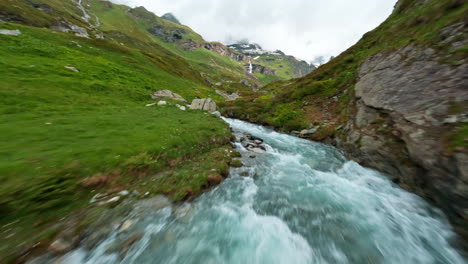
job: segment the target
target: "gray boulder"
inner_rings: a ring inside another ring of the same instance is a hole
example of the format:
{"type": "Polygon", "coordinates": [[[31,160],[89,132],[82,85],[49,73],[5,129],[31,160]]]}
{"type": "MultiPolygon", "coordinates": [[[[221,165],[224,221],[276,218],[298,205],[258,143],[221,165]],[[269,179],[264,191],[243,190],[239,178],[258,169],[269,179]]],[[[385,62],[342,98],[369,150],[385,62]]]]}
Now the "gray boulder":
{"type": "Polygon", "coordinates": [[[313,128],[302,130],[299,135],[299,136],[304,137],[302,136],[306,136],[316,133],[318,131],[318,127],[313,127],[313,128]]]}
{"type": "Polygon", "coordinates": [[[173,92],[165,89],[166,90],[160,90],[155,92],[151,95],[152,99],[163,99],[161,98],[171,99],[181,101],[187,102],[186,101],[182,96],[173,92]]]}
{"type": "Polygon", "coordinates": [[[2,30],[4,29],[0,30],[0,35],[4,35],[17,36],[21,35],[21,32],[18,30],[2,30]]]}
{"type": "Polygon", "coordinates": [[[215,112],[217,110],[217,106],[215,102],[211,99],[210,98],[206,99],[194,99],[191,104],[190,107],[191,110],[203,110],[211,112],[215,112]]]}

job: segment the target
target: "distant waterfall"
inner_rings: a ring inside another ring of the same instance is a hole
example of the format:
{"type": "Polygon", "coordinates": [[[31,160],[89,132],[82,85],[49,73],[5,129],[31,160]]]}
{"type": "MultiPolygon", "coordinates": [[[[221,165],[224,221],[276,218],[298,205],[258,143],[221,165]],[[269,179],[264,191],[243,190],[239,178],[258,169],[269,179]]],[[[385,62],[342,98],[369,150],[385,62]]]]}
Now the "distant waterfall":
{"type": "Polygon", "coordinates": [[[249,73],[252,74],[253,72],[253,67],[251,62],[251,58],[249,56],[249,73]]]}
{"type": "Polygon", "coordinates": [[[86,10],[82,4],[82,0],[78,0],[77,3],[78,3],[78,7],[79,7],[83,14],[83,17],[82,17],[88,24],[89,22],[90,17],[86,10]]]}

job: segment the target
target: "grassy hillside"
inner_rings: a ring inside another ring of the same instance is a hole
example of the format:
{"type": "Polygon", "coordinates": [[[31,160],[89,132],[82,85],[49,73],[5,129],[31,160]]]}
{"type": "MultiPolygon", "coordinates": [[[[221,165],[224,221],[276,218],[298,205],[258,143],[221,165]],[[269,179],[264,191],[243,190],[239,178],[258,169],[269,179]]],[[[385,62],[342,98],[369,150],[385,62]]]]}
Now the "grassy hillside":
{"type": "Polygon", "coordinates": [[[128,12],[128,7],[115,5],[102,1],[84,1],[90,15],[89,23],[83,20],[81,11],[73,1],[28,1],[11,0],[0,2],[1,30],[20,30],[20,36],[0,35],[0,104],[1,120],[0,131],[2,146],[0,153],[0,230],[9,241],[0,245],[0,262],[11,261],[16,255],[41,240],[44,246],[60,229],[57,220],[79,210],[90,208],[89,201],[96,193],[115,193],[123,190],[136,191],[138,196],[164,194],[177,201],[194,197],[211,186],[207,175],[214,174],[226,176],[231,159],[229,154],[231,133],[227,124],[217,117],[202,111],[182,111],[174,105],[181,102],[170,101],[168,106],[145,106],[154,102],[149,95],[156,90],[168,89],[179,94],[188,100],[210,97],[218,101],[225,100],[215,92],[210,82],[221,80],[228,84],[215,88],[227,91],[251,90],[239,83],[240,78],[245,78],[242,67],[231,59],[206,50],[187,52],[179,48],[176,43],[168,43],[148,31],[148,23],[161,23],[167,31],[183,29],[186,33],[183,38],[202,39],[187,27],[150,16],[154,21],[136,17],[128,12]],[[73,34],[48,29],[58,23],[63,23],[63,19],[88,30],[89,38],[78,37],[73,34]],[[97,38],[102,33],[105,39],[97,38]]]}
{"type": "Polygon", "coordinates": [[[310,123],[320,126],[320,131],[314,135],[314,139],[320,140],[328,136],[341,133],[336,129],[354,115],[354,108],[348,104],[354,97],[354,86],[357,80],[357,71],[360,65],[372,55],[385,51],[393,51],[410,44],[425,47],[431,47],[449,54],[442,63],[455,64],[467,55],[466,47],[455,50],[448,50],[447,45],[440,44],[440,38],[438,33],[442,28],[464,20],[468,11],[468,4],[463,1],[456,0],[432,1],[424,5],[419,5],[417,0],[406,0],[401,3],[389,18],[376,29],[365,34],[358,43],[328,63],[320,67],[305,77],[290,81],[284,81],[276,82],[266,86],[259,94],[237,100],[224,105],[225,112],[237,117],[264,124],[272,125],[284,131],[299,130],[307,127],[310,123]]]}

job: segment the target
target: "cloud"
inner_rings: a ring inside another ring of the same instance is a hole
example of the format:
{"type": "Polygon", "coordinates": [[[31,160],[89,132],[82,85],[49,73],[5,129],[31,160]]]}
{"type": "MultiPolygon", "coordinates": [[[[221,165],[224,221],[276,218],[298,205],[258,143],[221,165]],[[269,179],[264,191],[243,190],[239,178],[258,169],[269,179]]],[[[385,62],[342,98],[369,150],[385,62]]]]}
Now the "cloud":
{"type": "Polygon", "coordinates": [[[134,6],[143,6],[160,16],[171,11],[182,23],[187,25],[203,36],[206,40],[226,43],[244,39],[248,39],[259,44],[265,49],[274,50],[278,49],[302,59],[310,61],[321,55],[327,58],[337,55],[358,41],[363,34],[375,28],[389,16],[397,0],[238,0],[113,0],[113,2],[134,6]]]}

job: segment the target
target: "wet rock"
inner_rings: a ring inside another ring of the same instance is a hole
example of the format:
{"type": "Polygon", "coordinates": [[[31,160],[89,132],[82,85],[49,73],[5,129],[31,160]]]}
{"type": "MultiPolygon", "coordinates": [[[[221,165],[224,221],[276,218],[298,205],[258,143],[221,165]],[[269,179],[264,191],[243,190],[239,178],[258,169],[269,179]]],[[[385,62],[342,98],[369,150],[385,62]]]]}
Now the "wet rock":
{"type": "Polygon", "coordinates": [[[170,99],[175,100],[182,101],[186,102],[186,100],[181,96],[169,90],[160,90],[155,92],[151,95],[152,100],[153,99],[170,99]]]}
{"type": "Polygon", "coordinates": [[[208,175],[207,179],[211,186],[215,186],[220,184],[223,180],[223,177],[221,175],[217,174],[212,174],[208,175]]]}
{"type": "Polygon", "coordinates": [[[221,113],[219,111],[215,111],[215,112],[210,113],[218,117],[221,117],[221,113]]]}
{"type": "Polygon", "coordinates": [[[241,153],[236,151],[232,151],[230,156],[234,158],[238,158],[242,157],[241,153]]]}
{"type": "Polygon", "coordinates": [[[306,129],[302,130],[299,134],[299,136],[303,137],[306,136],[314,134],[318,131],[318,127],[312,127],[314,128],[306,129]]]}
{"type": "Polygon", "coordinates": [[[262,153],[266,152],[266,146],[262,143],[264,142],[263,139],[256,137],[250,134],[244,134],[240,137],[240,141],[243,147],[247,149],[249,151],[257,153],[262,153]]]}
{"type": "Polygon", "coordinates": [[[143,236],[143,234],[139,233],[130,237],[123,242],[120,249],[119,254],[120,259],[122,259],[126,256],[128,252],[134,244],[138,242],[143,236]]]}
{"type": "Polygon", "coordinates": [[[187,203],[177,206],[173,212],[174,217],[178,220],[183,222],[188,223],[192,217],[193,213],[193,208],[191,204],[190,203],[187,203]]]}
{"type": "Polygon", "coordinates": [[[73,248],[73,244],[61,238],[59,238],[50,244],[48,248],[49,251],[56,255],[61,255],[68,252],[69,251],[73,248]]]}
{"type": "Polygon", "coordinates": [[[230,162],[230,166],[235,168],[239,168],[243,166],[243,163],[239,160],[234,160],[230,162]]]}
{"type": "Polygon", "coordinates": [[[137,202],[135,206],[140,209],[145,209],[145,210],[149,209],[153,210],[157,210],[170,206],[171,204],[170,200],[167,197],[160,195],[154,197],[142,200],[137,202]]]}
{"type": "Polygon", "coordinates": [[[119,231],[119,233],[128,231],[133,225],[134,223],[135,222],[131,220],[127,220],[123,222],[120,227],[118,233],[119,231]]]}
{"type": "Polygon", "coordinates": [[[249,172],[247,171],[242,171],[242,173],[241,171],[239,175],[243,177],[248,177],[249,176],[249,172]]]}

